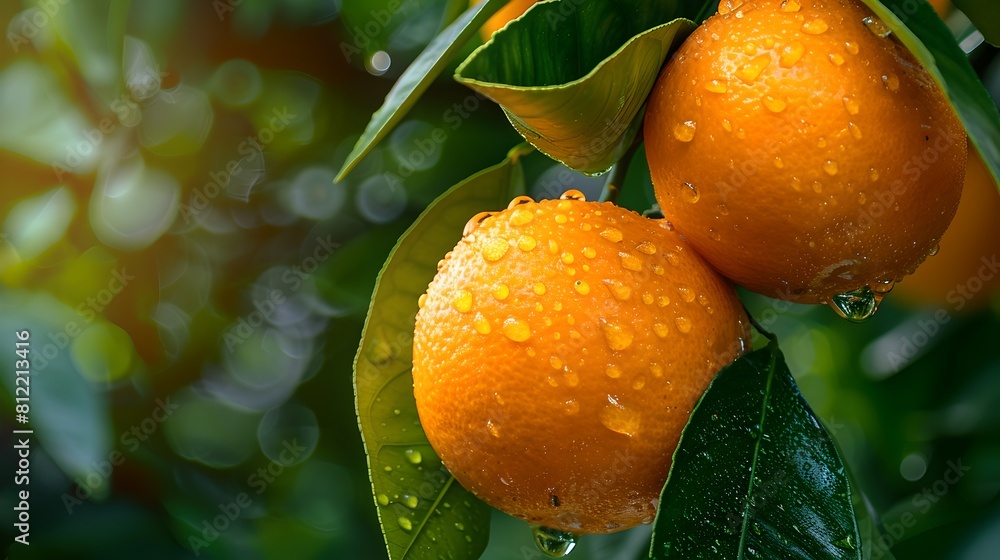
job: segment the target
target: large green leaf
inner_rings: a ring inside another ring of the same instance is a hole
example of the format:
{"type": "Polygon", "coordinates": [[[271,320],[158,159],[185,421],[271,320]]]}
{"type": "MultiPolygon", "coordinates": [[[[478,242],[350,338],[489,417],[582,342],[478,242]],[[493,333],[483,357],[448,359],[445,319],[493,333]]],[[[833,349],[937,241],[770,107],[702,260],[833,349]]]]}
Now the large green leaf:
{"type": "Polygon", "coordinates": [[[425,49],[403,73],[388,93],[383,104],[373,115],[365,130],[346,159],[335,180],[341,181],[359,161],[398,124],[453,57],[490,17],[505,4],[507,0],[485,0],[470,8],[431,41],[425,49]]]}
{"type": "Polygon", "coordinates": [[[694,410],[675,453],[671,470],[660,501],[650,558],[702,558],[861,559],[861,545],[847,472],[833,441],[800,394],[775,341],[721,370],[694,410]]]}
{"type": "Polygon", "coordinates": [[[971,21],[980,31],[987,42],[1000,47],[1000,19],[996,14],[996,0],[953,0],[954,5],[967,15],[971,21]]]}
{"type": "Polygon", "coordinates": [[[468,57],[458,68],[455,79],[500,104],[516,130],[539,150],[575,170],[590,174],[601,174],[624,155],[641,125],[641,109],[672,46],[693,30],[693,22],[678,17],[696,17],[704,2],[592,1],[560,0],[536,4],[468,57]]]}
{"type": "Polygon", "coordinates": [[[996,181],[1000,183],[1000,113],[948,28],[936,14],[928,3],[911,0],[863,0],[889,27],[900,40],[929,71],[941,85],[966,128],[968,134],[996,181]]]}
{"type": "Polygon", "coordinates": [[[490,509],[457,484],[432,450],[420,426],[412,389],[411,365],[414,322],[418,306],[417,301],[435,275],[437,262],[459,242],[465,223],[478,212],[503,208],[513,196],[523,192],[523,175],[517,150],[506,160],[451,188],[429,207],[399,241],[379,275],[355,364],[356,403],[360,426],[368,457],[371,480],[390,560],[449,557],[458,560],[479,558],[488,539],[490,509]]]}

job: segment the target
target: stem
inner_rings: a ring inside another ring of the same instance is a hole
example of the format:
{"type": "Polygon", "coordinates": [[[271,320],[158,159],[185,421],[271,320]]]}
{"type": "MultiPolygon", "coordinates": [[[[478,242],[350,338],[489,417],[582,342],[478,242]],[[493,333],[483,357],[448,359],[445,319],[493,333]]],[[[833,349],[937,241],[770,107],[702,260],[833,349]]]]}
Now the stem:
{"type": "Polygon", "coordinates": [[[619,195],[627,174],[630,164],[638,149],[641,143],[641,134],[637,134],[636,138],[620,160],[612,166],[600,197],[598,201],[603,202],[608,201],[614,203],[617,201],[619,195]]]}
{"type": "Polygon", "coordinates": [[[774,334],[762,327],[759,323],[753,316],[744,303],[743,308],[745,313],[752,327],[762,334],[767,339],[772,342],[777,342],[777,338],[774,334]]]}

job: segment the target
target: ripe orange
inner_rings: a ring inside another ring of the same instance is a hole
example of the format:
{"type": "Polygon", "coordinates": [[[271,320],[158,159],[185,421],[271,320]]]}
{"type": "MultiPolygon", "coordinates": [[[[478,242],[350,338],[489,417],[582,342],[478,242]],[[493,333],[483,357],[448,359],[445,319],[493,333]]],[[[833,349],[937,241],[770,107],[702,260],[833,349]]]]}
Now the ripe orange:
{"type": "Polygon", "coordinates": [[[932,6],[938,14],[939,16],[944,17],[950,11],[951,5],[950,0],[929,0],[932,6]]]}
{"type": "Polygon", "coordinates": [[[723,0],[718,11],[688,38],[654,85],[645,119],[647,154],[658,202],[667,218],[703,257],[734,282],[768,296],[804,303],[822,303],[836,295],[857,290],[876,302],[895,282],[913,271],[937,244],[958,207],[966,161],[965,131],[937,84],[866,6],[855,0],[723,0]]]}
{"type": "MultiPolygon", "coordinates": [[[[507,4],[487,20],[480,32],[484,41],[488,41],[496,31],[503,27],[510,21],[519,17],[538,0],[510,0],[507,4]]],[[[480,0],[470,0],[470,6],[482,1],[480,0]]]]}
{"type": "Polygon", "coordinates": [[[531,523],[573,533],[605,533],[651,522],[679,435],[691,411],[715,373],[744,351],[749,334],[743,309],[732,287],[661,221],[650,220],[609,203],[585,202],[577,191],[569,191],[562,200],[534,201],[520,196],[503,212],[473,218],[462,241],[444,258],[416,317],[412,372],[418,413],[429,441],[459,482],[491,505],[531,523]]]}
{"type": "Polygon", "coordinates": [[[904,302],[942,307],[950,311],[969,311],[981,308],[989,299],[988,294],[1000,285],[1000,275],[995,272],[1000,255],[1000,201],[994,181],[977,153],[972,150],[961,201],[954,219],[942,238],[939,252],[925,261],[915,273],[897,286],[894,295],[904,302]]]}

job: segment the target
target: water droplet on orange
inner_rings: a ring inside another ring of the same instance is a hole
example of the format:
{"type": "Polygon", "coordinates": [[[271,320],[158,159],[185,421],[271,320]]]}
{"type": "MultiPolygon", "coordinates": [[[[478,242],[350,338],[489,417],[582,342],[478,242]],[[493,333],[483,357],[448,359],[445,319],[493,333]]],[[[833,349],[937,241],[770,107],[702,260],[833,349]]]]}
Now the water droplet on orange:
{"type": "Polygon", "coordinates": [[[621,252],[619,254],[621,261],[622,267],[628,270],[635,271],[642,271],[642,261],[637,257],[629,253],[621,252]]]}
{"type": "Polygon", "coordinates": [[[658,363],[654,362],[650,364],[650,371],[654,377],[662,377],[663,371],[663,367],[658,363]]]}
{"type": "Polygon", "coordinates": [[[422,308],[421,309],[425,306],[428,295],[425,293],[418,298],[418,308],[422,308]]]}
{"type": "Polygon", "coordinates": [[[486,426],[490,434],[494,437],[500,438],[500,432],[499,427],[494,424],[491,419],[486,421],[486,426]]]}
{"type": "Polygon", "coordinates": [[[860,109],[859,103],[851,97],[844,97],[843,101],[845,108],[849,114],[853,115],[857,115],[859,113],[860,109]]]}
{"type": "Polygon", "coordinates": [[[539,282],[534,285],[533,288],[534,293],[538,295],[542,295],[546,292],[546,288],[544,284],[539,282]]]}
{"type": "Polygon", "coordinates": [[[653,330],[656,335],[661,338],[666,337],[669,333],[669,329],[666,324],[660,323],[655,323],[653,326],[653,330]]]}
{"type": "Polygon", "coordinates": [[[683,301],[688,302],[693,302],[696,297],[694,291],[688,288],[684,287],[679,287],[677,290],[683,301]]]}
{"type": "Polygon", "coordinates": [[[771,60],[770,55],[764,54],[754,58],[749,62],[745,64],[736,71],[736,76],[748,85],[752,84],[770,64],[771,60]]]}
{"type": "Polygon", "coordinates": [[[595,258],[596,254],[596,252],[593,248],[587,247],[582,248],[582,253],[586,258],[591,259],[595,258]]]}
{"type": "Polygon", "coordinates": [[[586,197],[580,190],[571,189],[564,192],[560,197],[560,199],[567,200],[586,201],[586,197]]]}
{"type": "Polygon", "coordinates": [[[519,237],[517,244],[519,248],[523,251],[530,251],[536,246],[537,242],[532,236],[523,235],[519,237]]]}
{"type": "Polygon", "coordinates": [[[849,41],[845,43],[845,47],[849,53],[853,55],[857,55],[859,51],[858,44],[853,42],[849,41]]]}
{"type": "Polygon", "coordinates": [[[805,52],[804,46],[798,42],[793,42],[785,46],[780,55],[779,60],[780,66],[784,68],[790,68],[796,64],[801,58],[805,52]]]}
{"type": "Polygon", "coordinates": [[[616,365],[611,364],[607,366],[606,371],[607,376],[611,378],[620,378],[623,372],[622,372],[621,368],[616,365]]]}
{"type": "Polygon", "coordinates": [[[705,84],[705,89],[710,92],[715,93],[725,93],[729,90],[726,84],[718,80],[713,79],[705,84]]]}
{"type": "Polygon", "coordinates": [[[859,205],[863,205],[867,202],[867,198],[864,192],[859,192],[857,198],[858,203],[859,205]]]}
{"type": "Polygon", "coordinates": [[[555,215],[554,219],[557,224],[565,224],[568,220],[567,216],[565,214],[559,213],[555,215]]]}
{"type": "Polygon", "coordinates": [[[491,327],[489,322],[481,313],[477,313],[473,321],[474,327],[479,334],[489,334],[491,331],[491,327]]]}
{"type": "Polygon", "coordinates": [[[508,296],[510,291],[508,286],[502,283],[495,286],[492,294],[494,298],[500,301],[505,300],[508,296]]]}
{"type": "Polygon", "coordinates": [[[567,252],[563,252],[561,256],[561,259],[564,264],[570,264],[574,262],[574,257],[571,253],[567,252]]]}
{"type": "Polygon", "coordinates": [[[620,301],[626,301],[630,298],[632,291],[630,287],[626,286],[620,281],[612,279],[606,279],[602,281],[608,288],[614,297],[620,301]]]}
{"type": "Polygon", "coordinates": [[[888,37],[891,33],[891,29],[880,19],[874,16],[866,16],[862,21],[868,30],[874,34],[882,38],[888,37]]]}
{"type": "Polygon", "coordinates": [[[534,213],[525,208],[517,208],[512,211],[508,220],[509,223],[514,226],[520,226],[531,222],[534,217],[534,213]]]}
{"type": "Polygon", "coordinates": [[[879,180],[878,179],[880,178],[880,174],[878,170],[874,168],[871,168],[869,174],[870,180],[874,182],[879,180]]]}
{"type": "Polygon", "coordinates": [[[529,196],[522,195],[520,196],[514,197],[508,205],[508,209],[512,209],[518,206],[531,203],[535,201],[529,196]]]}
{"type": "Polygon", "coordinates": [[[564,403],[564,409],[566,413],[572,415],[578,413],[580,409],[579,403],[575,399],[570,399],[564,403]]]}
{"type": "Polygon", "coordinates": [[[562,369],[563,365],[563,362],[556,356],[551,356],[549,360],[550,365],[555,369],[562,369]]]}
{"type": "Polygon", "coordinates": [[[894,74],[890,74],[888,75],[883,75],[882,78],[883,84],[889,91],[894,92],[898,91],[900,86],[900,81],[898,77],[894,74]]]}
{"type": "Polygon", "coordinates": [[[628,348],[632,343],[634,339],[634,333],[630,326],[611,323],[602,320],[601,325],[603,333],[608,344],[613,350],[619,351],[628,348]]]}
{"type": "Polygon", "coordinates": [[[845,60],[840,54],[834,53],[829,54],[829,59],[835,66],[840,66],[844,64],[845,60]]]}
{"type": "Polygon", "coordinates": [[[781,11],[791,13],[800,11],[801,6],[797,0],[783,0],[780,7],[781,11]]]}
{"type": "Polygon", "coordinates": [[[823,187],[822,183],[818,181],[814,181],[812,185],[812,188],[814,192],[818,194],[822,192],[823,188],[823,187]]]}
{"type": "Polygon", "coordinates": [[[721,240],[721,236],[715,229],[711,228],[708,231],[708,235],[712,240],[717,241],[721,240]]]}
{"type": "Polygon", "coordinates": [[[862,139],[863,135],[861,130],[859,126],[852,122],[850,122],[848,126],[851,133],[854,138],[858,140],[862,139]]]}
{"type": "Polygon", "coordinates": [[[655,245],[647,241],[643,241],[635,247],[640,252],[649,255],[654,255],[657,251],[655,245]]]}
{"type": "Polygon", "coordinates": [[[696,186],[688,182],[682,183],[681,196],[686,202],[691,203],[697,203],[700,199],[700,194],[696,186]]]}
{"type": "Polygon", "coordinates": [[[673,131],[674,137],[678,140],[685,143],[693,141],[696,129],[696,123],[693,121],[685,121],[685,122],[675,125],[673,131]]]}
{"type": "Polygon", "coordinates": [[[770,96],[765,96],[763,102],[766,108],[773,112],[778,113],[784,111],[787,106],[787,102],[784,100],[770,96]]]}
{"type": "Polygon", "coordinates": [[[722,124],[723,128],[728,132],[731,132],[733,127],[732,126],[731,122],[727,119],[723,119],[722,124]]]}
{"type": "Polygon", "coordinates": [[[802,32],[812,35],[818,35],[825,32],[829,29],[829,25],[822,19],[818,18],[807,22],[802,25],[802,32]]]}
{"type": "Polygon", "coordinates": [[[486,260],[492,262],[500,260],[507,252],[509,248],[509,244],[506,240],[497,238],[490,238],[483,242],[481,253],[486,260]]]}
{"type": "Polygon", "coordinates": [[[833,176],[837,175],[838,171],[838,165],[835,161],[831,160],[827,160],[823,165],[823,169],[828,175],[833,176]]]}
{"type": "Polygon", "coordinates": [[[559,249],[558,243],[554,240],[550,239],[547,244],[549,252],[554,255],[558,253],[559,249]]]}
{"type": "Polygon", "coordinates": [[[617,433],[631,437],[637,434],[640,428],[641,418],[640,414],[623,406],[616,397],[608,394],[608,404],[604,406],[600,413],[600,420],[605,427],[617,433]]]}
{"type": "Polygon", "coordinates": [[[667,252],[665,255],[669,263],[676,266],[678,264],[679,260],[679,259],[675,253],[671,252],[667,252]]]}
{"type": "Polygon", "coordinates": [[[582,295],[586,295],[589,294],[590,290],[589,284],[587,282],[580,280],[574,281],[574,287],[577,292],[582,295]]]}
{"type": "Polygon", "coordinates": [[[504,322],[502,328],[504,334],[510,339],[516,342],[522,342],[528,340],[532,334],[529,325],[525,321],[512,317],[508,317],[504,322]]]}
{"type": "Polygon", "coordinates": [[[670,300],[668,296],[662,295],[657,298],[657,305],[662,308],[665,307],[670,304],[670,300]]]}
{"type": "Polygon", "coordinates": [[[642,301],[647,305],[652,304],[654,300],[654,296],[652,294],[648,293],[644,293],[641,297],[642,301]]]}
{"type": "Polygon", "coordinates": [[[724,216],[728,216],[729,214],[729,210],[727,206],[723,205],[719,205],[717,208],[719,215],[724,216]]]}
{"type": "Polygon", "coordinates": [[[775,167],[780,169],[784,167],[784,163],[782,159],[780,157],[776,156],[774,159],[773,164],[774,162],[775,167]]]}
{"type": "Polygon", "coordinates": [[[688,333],[692,330],[692,325],[690,320],[684,317],[675,317],[675,323],[678,329],[682,333],[688,333]]]}
{"type": "Polygon", "coordinates": [[[491,212],[480,212],[471,218],[466,224],[463,231],[463,237],[470,235],[482,222],[494,214],[491,212]]]}
{"type": "Polygon", "coordinates": [[[466,313],[470,311],[472,306],[472,294],[466,290],[459,290],[455,292],[452,301],[452,307],[456,310],[462,313],[466,313]]]}

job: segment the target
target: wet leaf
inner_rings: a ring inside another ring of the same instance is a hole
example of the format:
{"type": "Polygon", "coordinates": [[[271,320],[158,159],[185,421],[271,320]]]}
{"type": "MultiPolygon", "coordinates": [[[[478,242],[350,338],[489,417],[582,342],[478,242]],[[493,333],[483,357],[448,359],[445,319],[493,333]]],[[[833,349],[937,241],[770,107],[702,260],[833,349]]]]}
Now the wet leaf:
{"type": "Polygon", "coordinates": [[[402,236],[379,275],[355,364],[356,405],[369,463],[369,470],[380,521],[391,560],[451,557],[458,559],[479,557],[487,544],[490,508],[460,486],[448,472],[430,446],[420,426],[412,390],[412,341],[417,301],[435,275],[437,262],[459,242],[465,223],[478,212],[504,208],[511,198],[523,191],[523,174],[515,152],[513,157],[454,186],[434,202],[402,236]]]}
{"type": "Polygon", "coordinates": [[[659,504],[650,558],[720,558],[861,559],[861,546],[848,474],[834,442],[801,396],[775,341],[744,357],[720,372],[695,409],[681,439],[659,504]]]}
{"type": "Polygon", "coordinates": [[[387,95],[383,104],[373,115],[371,120],[344,163],[335,180],[341,181],[366,154],[370,152],[403,118],[452,58],[477,32],[490,16],[502,7],[506,0],[486,0],[471,7],[435,37],[399,78],[387,95]]]}
{"type": "Polygon", "coordinates": [[[543,153],[580,172],[595,174],[603,173],[626,152],[641,125],[641,111],[668,52],[694,28],[693,22],[679,17],[696,17],[702,2],[694,6],[673,2],[579,2],[575,0],[560,0],[537,4],[478,49],[456,69],[457,80],[501,105],[517,131],[543,153]]]}
{"type": "Polygon", "coordinates": [[[1000,185],[1000,137],[995,133],[1000,127],[1000,112],[948,28],[937,15],[928,3],[907,0],[863,0],[889,27],[901,41],[928,70],[941,85],[966,128],[969,138],[976,147],[996,181],[1000,185]]]}

